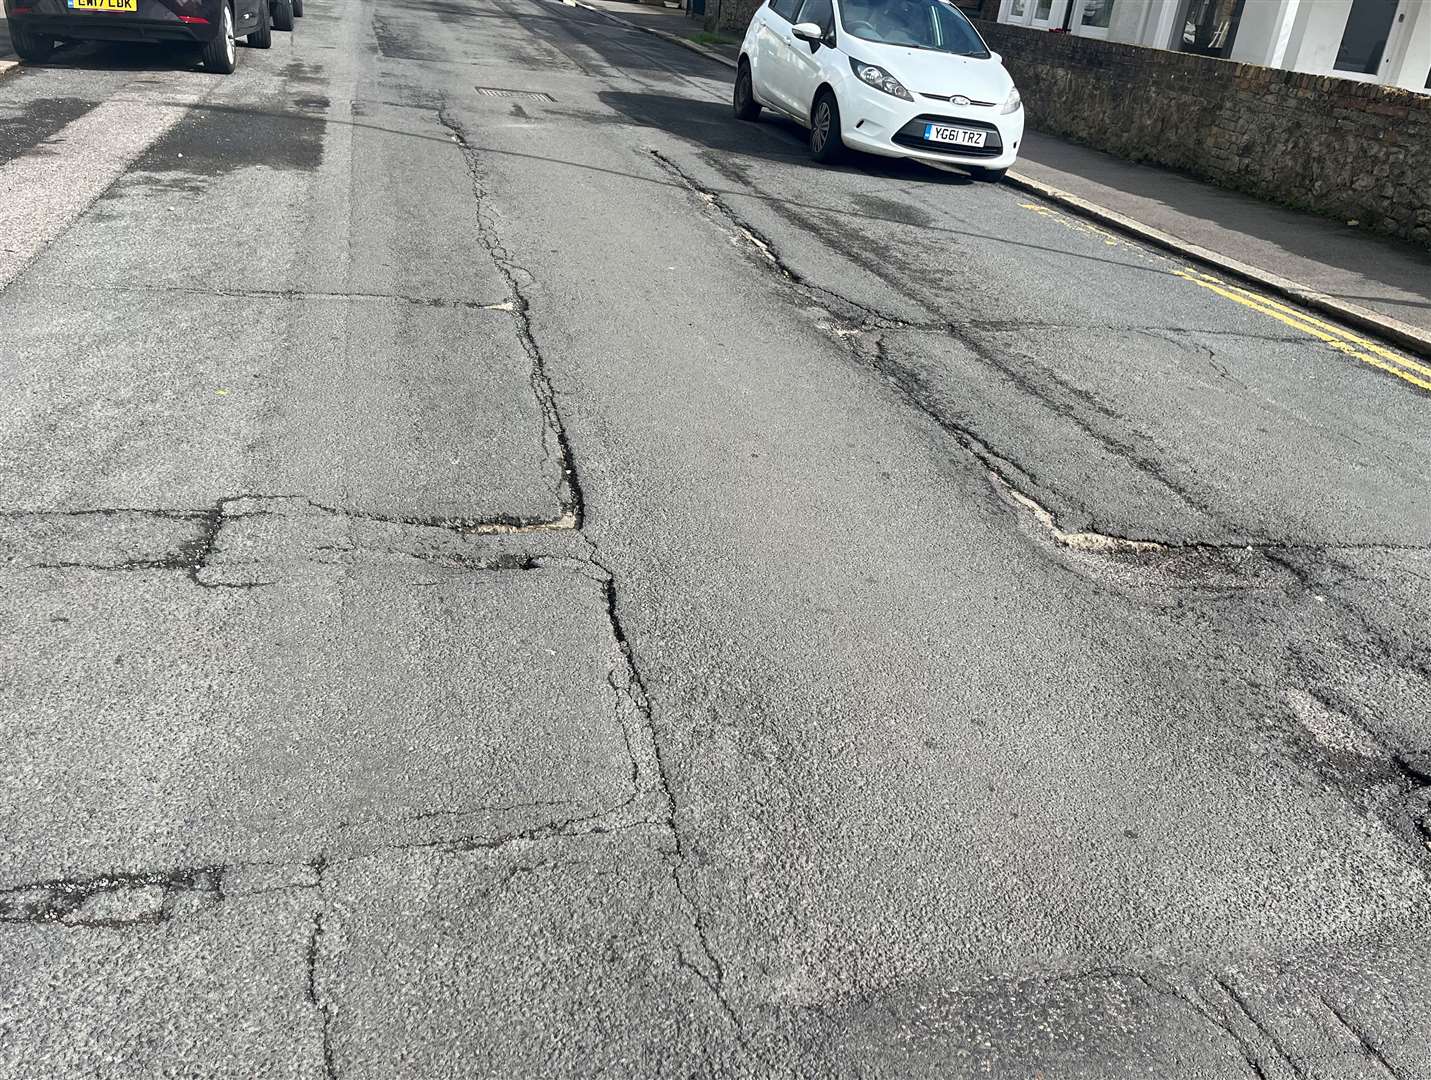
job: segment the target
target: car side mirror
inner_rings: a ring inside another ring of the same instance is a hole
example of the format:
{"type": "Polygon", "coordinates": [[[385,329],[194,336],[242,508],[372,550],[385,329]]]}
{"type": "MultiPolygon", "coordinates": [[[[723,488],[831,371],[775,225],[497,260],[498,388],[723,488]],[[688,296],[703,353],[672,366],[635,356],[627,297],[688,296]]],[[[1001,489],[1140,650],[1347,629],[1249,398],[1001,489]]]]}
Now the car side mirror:
{"type": "Polygon", "coordinates": [[[812,50],[824,43],[825,31],[819,24],[812,22],[797,23],[791,28],[794,36],[811,44],[812,50]]]}

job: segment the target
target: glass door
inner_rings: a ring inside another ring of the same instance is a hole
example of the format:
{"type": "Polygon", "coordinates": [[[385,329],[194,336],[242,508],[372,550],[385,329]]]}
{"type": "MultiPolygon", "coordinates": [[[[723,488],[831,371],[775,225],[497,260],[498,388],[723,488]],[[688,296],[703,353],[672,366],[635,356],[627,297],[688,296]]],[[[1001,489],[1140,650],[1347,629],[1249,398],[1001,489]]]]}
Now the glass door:
{"type": "Polygon", "coordinates": [[[1226,59],[1230,56],[1243,10],[1245,0],[1187,0],[1182,19],[1175,25],[1173,48],[1177,50],[1226,59]]]}
{"type": "Polygon", "coordinates": [[[1365,80],[1378,79],[1388,51],[1387,47],[1396,25],[1401,0],[1353,0],[1344,30],[1334,68],[1337,73],[1347,77],[1365,80]]]}
{"type": "Polygon", "coordinates": [[[1080,7],[1075,14],[1072,28],[1075,33],[1085,36],[1104,38],[1108,36],[1115,4],[1115,0],[1079,0],[1080,7]]]}

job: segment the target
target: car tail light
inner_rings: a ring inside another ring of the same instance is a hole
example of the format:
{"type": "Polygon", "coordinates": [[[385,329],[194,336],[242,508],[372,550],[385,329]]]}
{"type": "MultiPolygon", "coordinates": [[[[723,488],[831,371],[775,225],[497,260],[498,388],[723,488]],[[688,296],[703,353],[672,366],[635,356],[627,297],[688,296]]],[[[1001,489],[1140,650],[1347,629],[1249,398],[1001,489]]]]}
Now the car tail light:
{"type": "Polygon", "coordinates": [[[181,22],[193,25],[206,25],[210,22],[206,18],[195,16],[191,16],[179,15],[178,17],[181,22]]]}

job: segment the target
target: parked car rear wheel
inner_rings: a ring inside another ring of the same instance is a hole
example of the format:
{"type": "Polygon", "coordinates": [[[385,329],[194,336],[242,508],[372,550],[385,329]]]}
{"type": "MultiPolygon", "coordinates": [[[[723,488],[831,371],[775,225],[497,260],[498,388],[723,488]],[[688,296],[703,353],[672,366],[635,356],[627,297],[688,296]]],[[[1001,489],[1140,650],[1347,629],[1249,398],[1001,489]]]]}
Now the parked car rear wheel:
{"type": "Polygon", "coordinates": [[[304,13],[303,6],[303,0],[293,0],[293,11],[295,18],[302,18],[304,13]]]}
{"type": "Polygon", "coordinates": [[[53,52],[56,44],[55,40],[46,36],[31,33],[22,27],[11,23],[10,38],[16,54],[24,61],[35,63],[46,61],[53,52]]]}
{"type": "Polygon", "coordinates": [[[733,94],[733,107],[736,118],[743,121],[754,121],[758,119],[763,108],[755,99],[753,94],[752,75],[749,63],[742,58],[735,82],[733,94]]]}
{"type": "Polygon", "coordinates": [[[222,27],[220,33],[208,42],[203,49],[202,58],[205,68],[212,73],[228,75],[236,69],[237,54],[232,7],[227,3],[222,6],[222,27]]]}
{"type": "Polygon", "coordinates": [[[293,0],[275,0],[272,8],[273,16],[273,27],[278,30],[287,32],[293,30],[296,13],[293,0]]]}

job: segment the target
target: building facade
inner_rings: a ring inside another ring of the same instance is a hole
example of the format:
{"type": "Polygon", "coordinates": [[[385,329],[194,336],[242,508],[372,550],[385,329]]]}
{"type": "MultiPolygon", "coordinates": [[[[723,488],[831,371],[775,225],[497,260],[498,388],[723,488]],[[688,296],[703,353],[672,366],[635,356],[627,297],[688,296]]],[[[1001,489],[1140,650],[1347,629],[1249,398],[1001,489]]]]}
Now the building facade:
{"type": "Polygon", "coordinates": [[[1148,47],[1175,50],[1318,75],[1328,75],[1424,91],[1431,90],[1431,0],[995,0],[999,22],[1070,33],[1148,47]]]}

